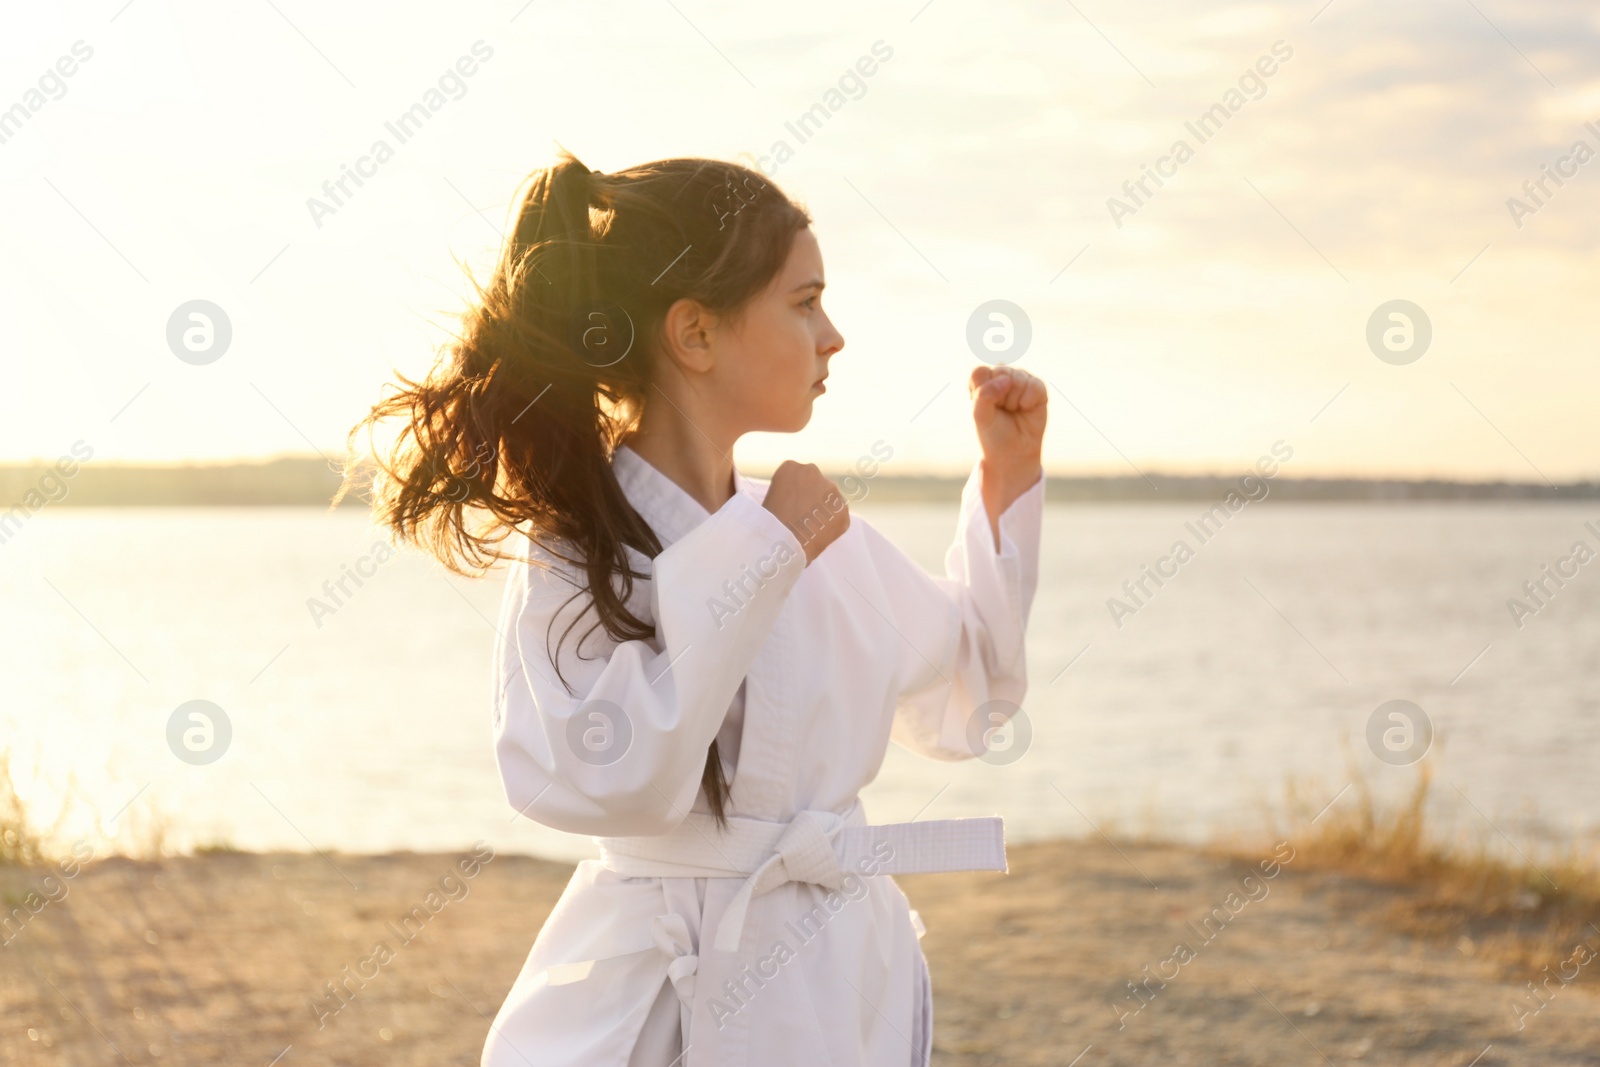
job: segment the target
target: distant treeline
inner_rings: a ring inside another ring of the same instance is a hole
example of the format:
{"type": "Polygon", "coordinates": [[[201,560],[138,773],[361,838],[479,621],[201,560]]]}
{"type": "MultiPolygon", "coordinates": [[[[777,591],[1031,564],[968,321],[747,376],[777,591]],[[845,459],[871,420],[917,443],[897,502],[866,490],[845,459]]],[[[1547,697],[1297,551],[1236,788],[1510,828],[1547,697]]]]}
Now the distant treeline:
{"type": "MultiPolygon", "coordinates": [[[[45,464],[0,465],[0,512],[20,505],[33,512],[46,503],[69,506],[327,506],[340,482],[340,473],[319,457],[287,457],[264,461],[182,466],[142,466],[84,463],[70,476],[45,464]]],[[[1600,498],[1600,482],[1578,482],[1554,486],[1541,483],[1337,478],[1293,478],[1278,476],[1266,483],[1272,499],[1304,501],[1580,500],[1600,498]]],[[[1050,475],[1046,495],[1051,502],[1164,502],[1220,500],[1240,487],[1240,475],[1176,475],[1150,472],[1147,477],[1050,475]]],[[[852,500],[950,502],[958,499],[965,476],[879,474],[868,480],[851,471],[833,475],[852,500]]],[[[341,507],[365,508],[365,493],[353,490],[341,507]]],[[[1246,487],[1259,497],[1259,484],[1246,487]]]]}

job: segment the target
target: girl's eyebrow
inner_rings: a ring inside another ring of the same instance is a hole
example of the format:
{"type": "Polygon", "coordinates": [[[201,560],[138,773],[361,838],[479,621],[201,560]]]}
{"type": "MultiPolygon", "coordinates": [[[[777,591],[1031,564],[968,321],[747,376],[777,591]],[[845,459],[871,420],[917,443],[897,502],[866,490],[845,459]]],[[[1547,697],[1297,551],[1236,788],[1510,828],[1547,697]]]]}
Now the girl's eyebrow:
{"type": "Polygon", "coordinates": [[[799,292],[806,289],[814,288],[818,290],[825,290],[825,283],[819,279],[813,279],[796,287],[790,292],[799,292]]]}

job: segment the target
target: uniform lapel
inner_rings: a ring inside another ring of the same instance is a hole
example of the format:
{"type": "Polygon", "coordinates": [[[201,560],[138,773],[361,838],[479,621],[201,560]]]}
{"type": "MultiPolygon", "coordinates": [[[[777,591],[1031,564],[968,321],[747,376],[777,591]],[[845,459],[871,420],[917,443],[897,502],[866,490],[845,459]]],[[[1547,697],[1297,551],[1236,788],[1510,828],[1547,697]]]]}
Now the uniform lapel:
{"type": "Polygon", "coordinates": [[[687,492],[626,445],[619,445],[613,455],[613,469],[624,492],[630,502],[656,533],[664,549],[710,516],[704,507],[687,492]]]}
{"type": "MultiPolygon", "coordinates": [[[[798,737],[790,706],[795,683],[793,650],[801,631],[793,604],[806,585],[802,577],[746,675],[744,721],[731,792],[736,813],[762,819],[787,819],[793,815],[794,750],[798,737]]],[[[626,445],[616,447],[612,464],[625,494],[666,547],[710,516],[703,506],[678,485],[626,445]]],[[[735,489],[759,502],[764,499],[766,484],[749,479],[735,468],[735,489]]]]}

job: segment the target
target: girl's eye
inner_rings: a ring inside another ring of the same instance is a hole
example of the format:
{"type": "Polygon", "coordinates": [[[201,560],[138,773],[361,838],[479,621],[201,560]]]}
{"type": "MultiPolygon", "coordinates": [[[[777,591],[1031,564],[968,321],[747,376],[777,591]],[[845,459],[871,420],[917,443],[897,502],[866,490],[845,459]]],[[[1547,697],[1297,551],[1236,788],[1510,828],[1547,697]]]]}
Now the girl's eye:
{"type": "Polygon", "coordinates": [[[818,295],[814,294],[804,300],[802,305],[809,310],[814,310],[819,297],[818,295]]]}

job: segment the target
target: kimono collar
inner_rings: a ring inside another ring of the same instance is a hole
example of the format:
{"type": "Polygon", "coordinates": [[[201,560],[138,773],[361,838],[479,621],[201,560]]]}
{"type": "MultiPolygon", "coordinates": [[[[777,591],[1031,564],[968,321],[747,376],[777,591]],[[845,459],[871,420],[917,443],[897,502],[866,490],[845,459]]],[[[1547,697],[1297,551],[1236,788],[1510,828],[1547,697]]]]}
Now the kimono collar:
{"type": "MultiPolygon", "coordinates": [[[[612,464],[615,475],[629,501],[655,532],[664,547],[674,542],[710,516],[704,506],[679,485],[624,443],[614,449],[612,464]]],[[[735,468],[733,476],[736,491],[759,501],[763,498],[754,483],[735,468]]]]}

